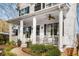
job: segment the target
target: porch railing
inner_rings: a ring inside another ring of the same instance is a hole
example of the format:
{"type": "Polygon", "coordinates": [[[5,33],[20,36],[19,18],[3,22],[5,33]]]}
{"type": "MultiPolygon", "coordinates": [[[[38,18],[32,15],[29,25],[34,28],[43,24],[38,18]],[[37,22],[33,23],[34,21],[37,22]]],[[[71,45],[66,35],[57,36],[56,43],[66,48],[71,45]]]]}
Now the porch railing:
{"type": "Polygon", "coordinates": [[[36,43],[40,44],[40,36],[36,36],[36,43]]]}
{"type": "MultiPolygon", "coordinates": [[[[58,37],[59,36],[50,37],[44,36],[43,43],[44,44],[49,44],[58,45],[59,40],[58,37]]],[[[40,44],[40,43],[42,39],[40,39],[40,36],[37,36],[36,39],[36,43],[40,44]]]]}

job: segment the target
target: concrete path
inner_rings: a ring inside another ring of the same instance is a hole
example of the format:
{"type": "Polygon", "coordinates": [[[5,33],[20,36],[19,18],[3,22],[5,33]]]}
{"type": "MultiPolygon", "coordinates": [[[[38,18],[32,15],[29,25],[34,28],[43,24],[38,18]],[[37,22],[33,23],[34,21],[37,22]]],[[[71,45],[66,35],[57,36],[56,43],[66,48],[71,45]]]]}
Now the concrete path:
{"type": "Polygon", "coordinates": [[[26,53],[21,50],[23,48],[20,47],[19,47],[12,49],[11,52],[16,54],[18,56],[32,56],[26,53]]]}

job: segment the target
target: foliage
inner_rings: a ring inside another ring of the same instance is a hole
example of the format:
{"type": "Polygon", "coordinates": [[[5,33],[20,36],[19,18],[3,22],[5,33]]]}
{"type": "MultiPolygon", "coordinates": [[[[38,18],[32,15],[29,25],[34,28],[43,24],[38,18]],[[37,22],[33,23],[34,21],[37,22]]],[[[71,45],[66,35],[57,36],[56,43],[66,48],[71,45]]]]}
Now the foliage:
{"type": "Polygon", "coordinates": [[[59,56],[60,55],[60,51],[59,50],[56,46],[50,45],[45,45],[39,44],[35,44],[31,46],[32,54],[35,55],[39,55],[52,56],[59,56]]]}
{"type": "Polygon", "coordinates": [[[6,45],[16,45],[15,41],[9,41],[11,42],[7,42],[6,45]]]}
{"type": "Polygon", "coordinates": [[[27,48],[30,48],[32,44],[32,43],[29,39],[29,42],[26,42],[27,46],[27,48]]]}
{"type": "Polygon", "coordinates": [[[54,49],[55,46],[54,46],[50,44],[49,45],[45,45],[46,52],[47,51],[54,49]]]}
{"type": "Polygon", "coordinates": [[[14,47],[9,46],[4,49],[5,51],[9,51],[14,47]]]}
{"type": "Polygon", "coordinates": [[[13,49],[14,48],[10,45],[11,46],[6,47],[4,50],[4,55],[7,56],[15,56],[16,54],[10,52],[12,48],[13,49]]]}
{"type": "Polygon", "coordinates": [[[22,42],[21,41],[19,38],[17,42],[18,46],[19,47],[20,47],[22,42]]]}
{"type": "Polygon", "coordinates": [[[8,35],[6,35],[0,34],[0,45],[4,44],[9,41],[8,35]]]}
{"type": "Polygon", "coordinates": [[[45,51],[45,46],[41,44],[34,44],[36,45],[32,45],[31,48],[33,52],[40,52],[41,53],[45,51]]]}
{"type": "Polygon", "coordinates": [[[57,56],[61,55],[61,54],[58,48],[57,47],[53,47],[53,49],[49,50],[47,54],[49,56],[57,56]]]}
{"type": "Polygon", "coordinates": [[[7,56],[15,56],[16,54],[10,52],[12,48],[13,49],[15,45],[15,42],[13,41],[9,42],[6,43],[6,48],[4,48],[4,55],[7,56]]]}
{"type": "Polygon", "coordinates": [[[5,56],[16,56],[16,54],[12,53],[9,51],[5,51],[5,56]]]}

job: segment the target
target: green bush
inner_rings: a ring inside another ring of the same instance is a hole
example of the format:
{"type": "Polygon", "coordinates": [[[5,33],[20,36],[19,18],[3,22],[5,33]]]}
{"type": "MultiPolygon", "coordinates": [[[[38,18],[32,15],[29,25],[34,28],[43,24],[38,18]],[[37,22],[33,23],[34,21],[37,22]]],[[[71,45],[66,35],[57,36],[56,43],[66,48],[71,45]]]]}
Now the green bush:
{"type": "Polygon", "coordinates": [[[32,43],[29,39],[29,42],[26,42],[27,46],[27,48],[30,48],[32,44],[32,43]]]}
{"type": "Polygon", "coordinates": [[[17,55],[8,51],[5,51],[4,55],[5,53],[5,56],[15,56],[17,55]]]}
{"type": "Polygon", "coordinates": [[[5,51],[9,51],[13,48],[10,46],[4,49],[5,51]]]}
{"type": "Polygon", "coordinates": [[[6,45],[16,45],[15,41],[10,41],[12,42],[7,42],[6,45]]]}
{"type": "Polygon", "coordinates": [[[17,42],[18,46],[19,47],[20,47],[22,42],[21,41],[19,38],[17,42]]]}
{"type": "Polygon", "coordinates": [[[31,48],[33,52],[44,52],[45,50],[45,46],[41,44],[40,45],[38,44],[34,44],[36,45],[32,45],[31,48]]]}
{"type": "Polygon", "coordinates": [[[59,50],[56,46],[50,45],[45,45],[39,44],[35,44],[31,46],[31,49],[34,55],[41,55],[54,56],[59,56],[61,54],[59,50]]]}
{"type": "Polygon", "coordinates": [[[53,47],[53,49],[49,50],[48,49],[47,56],[57,56],[61,55],[61,53],[57,47],[53,47]]]}
{"type": "Polygon", "coordinates": [[[45,45],[46,52],[47,51],[54,49],[55,46],[51,45],[45,45]]]}
{"type": "Polygon", "coordinates": [[[10,52],[12,48],[13,47],[9,46],[5,48],[4,51],[4,55],[7,56],[16,56],[16,54],[10,52]]]}

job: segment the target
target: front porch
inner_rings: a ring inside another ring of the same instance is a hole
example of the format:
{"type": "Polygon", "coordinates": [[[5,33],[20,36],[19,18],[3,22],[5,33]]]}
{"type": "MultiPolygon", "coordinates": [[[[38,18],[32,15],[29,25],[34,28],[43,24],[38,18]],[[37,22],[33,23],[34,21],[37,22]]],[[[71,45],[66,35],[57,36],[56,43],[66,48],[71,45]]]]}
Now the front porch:
{"type": "Polygon", "coordinates": [[[66,17],[66,13],[68,12],[68,8],[65,4],[62,4],[55,6],[42,10],[36,11],[36,12],[32,14],[28,14],[14,19],[7,22],[13,23],[11,24],[10,25],[10,34],[9,32],[10,36],[9,34],[10,41],[13,40],[17,42],[17,41],[19,38],[22,42],[22,46],[29,40],[33,41],[32,42],[32,44],[52,44],[57,45],[60,49],[61,50],[63,46],[63,42],[61,41],[63,41],[64,31],[64,20],[66,17]],[[14,29],[15,34],[16,32],[16,36],[13,32],[12,34],[13,30],[14,29]],[[12,39],[12,37],[16,37],[16,39],[12,39]],[[51,18],[50,16],[51,14],[51,18]]]}

